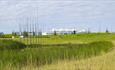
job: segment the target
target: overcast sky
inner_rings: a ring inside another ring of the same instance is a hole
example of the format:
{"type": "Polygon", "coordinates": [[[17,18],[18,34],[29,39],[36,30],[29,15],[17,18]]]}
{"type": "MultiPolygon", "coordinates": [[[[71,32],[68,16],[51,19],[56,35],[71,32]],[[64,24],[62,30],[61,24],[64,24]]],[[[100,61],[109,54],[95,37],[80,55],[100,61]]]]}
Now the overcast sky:
{"type": "Polygon", "coordinates": [[[113,0],[77,0],[41,0],[0,0],[0,32],[3,32],[8,33],[13,31],[13,30],[17,31],[19,30],[18,25],[19,24],[35,23],[39,23],[40,27],[43,31],[49,31],[53,28],[73,28],[84,29],[88,29],[88,28],[92,30],[93,31],[99,31],[99,30],[103,31],[107,28],[112,31],[115,31],[115,1],[113,0]]]}

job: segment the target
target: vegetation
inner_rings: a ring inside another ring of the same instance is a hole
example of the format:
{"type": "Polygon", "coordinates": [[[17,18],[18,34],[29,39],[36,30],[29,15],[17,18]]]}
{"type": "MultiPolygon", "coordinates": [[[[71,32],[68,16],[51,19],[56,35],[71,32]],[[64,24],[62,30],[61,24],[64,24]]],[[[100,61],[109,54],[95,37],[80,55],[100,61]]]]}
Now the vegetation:
{"type": "Polygon", "coordinates": [[[106,52],[110,50],[113,46],[114,45],[110,42],[104,41],[102,42],[95,42],[88,44],[68,44],[57,46],[58,45],[54,46],[45,46],[37,48],[27,48],[22,50],[24,51],[18,51],[14,50],[10,51],[1,51],[0,53],[1,53],[0,57],[1,61],[1,65],[4,65],[2,66],[0,67],[5,67],[3,66],[9,64],[9,63],[14,66],[14,65],[25,66],[29,63],[34,64],[39,66],[42,65],[52,63],[54,61],[69,59],[69,60],[74,59],[88,58],[89,57],[101,54],[101,52],[106,52]],[[105,46],[106,44],[106,48],[105,46]]]}
{"type": "Polygon", "coordinates": [[[23,70],[115,70],[115,61],[114,63],[115,59],[115,49],[112,51],[111,51],[108,53],[98,56],[92,57],[87,59],[79,60],[73,60],[75,59],[71,60],[67,60],[55,62],[49,65],[50,64],[47,64],[39,68],[39,67],[32,65],[28,66],[23,68],[23,70]]]}
{"type": "Polygon", "coordinates": [[[42,36],[38,36],[37,38],[33,38],[29,39],[25,38],[24,39],[22,42],[27,44],[28,42],[28,41],[32,40],[30,41],[34,44],[60,44],[73,43],[71,44],[78,43],[88,43],[96,41],[110,41],[114,43],[115,41],[115,33],[91,33],[87,34],[77,34],[63,35],[56,35],[42,36]],[[38,42],[35,41],[36,39],[37,41],[38,42]]]}
{"type": "MultiPolygon", "coordinates": [[[[93,58],[98,55],[104,54],[112,50],[114,47],[113,43],[114,43],[115,38],[115,34],[105,33],[101,33],[97,34],[96,33],[92,34],[79,34],[67,35],[63,35],[45,36],[37,38],[30,38],[32,39],[24,38],[21,42],[19,39],[12,39],[15,41],[10,40],[8,41],[9,46],[11,44],[12,46],[11,42],[15,42],[20,41],[20,42],[17,43],[23,42],[20,44],[24,43],[27,44],[28,42],[27,48],[22,48],[19,50],[8,50],[0,51],[1,55],[0,56],[0,68],[3,70],[10,70],[8,69],[15,70],[20,70],[29,66],[30,65],[32,65],[33,70],[35,70],[34,67],[37,66],[37,67],[37,70],[39,69],[38,67],[41,67],[42,65],[46,65],[49,64],[60,61],[62,62],[63,61],[70,60],[68,61],[75,60],[80,61],[84,60],[84,61],[90,58],[93,58]],[[33,43],[29,43],[29,42],[30,41],[34,42],[33,43]],[[10,44],[9,42],[10,41],[10,44]]],[[[1,39],[1,43],[0,44],[2,44],[4,39],[1,39]]],[[[44,69],[42,70],[45,70],[47,69],[44,69]]],[[[5,41],[4,43],[6,43],[5,41]]],[[[7,44],[6,46],[8,46],[7,44]]],[[[26,70],[25,68],[24,70],[26,70]]],[[[32,70],[31,68],[30,70],[32,70]]]]}
{"type": "Polygon", "coordinates": [[[10,40],[0,40],[0,51],[3,50],[11,50],[22,49],[26,47],[26,45],[22,43],[16,41],[10,40]]]}

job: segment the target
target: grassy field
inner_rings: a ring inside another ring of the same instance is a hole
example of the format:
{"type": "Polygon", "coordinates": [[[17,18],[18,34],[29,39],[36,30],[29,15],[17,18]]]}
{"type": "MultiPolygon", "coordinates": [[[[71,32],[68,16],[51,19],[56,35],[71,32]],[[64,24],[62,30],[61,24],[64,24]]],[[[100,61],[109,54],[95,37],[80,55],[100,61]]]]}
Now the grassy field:
{"type": "MultiPolygon", "coordinates": [[[[96,41],[112,41],[114,44],[115,38],[115,33],[92,33],[90,34],[79,34],[73,35],[75,34],[71,35],[55,35],[57,36],[53,35],[45,36],[37,38],[33,38],[29,39],[27,38],[21,39],[21,40],[23,43],[28,44],[26,43],[31,43],[29,41],[31,40],[32,43],[37,44],[56,44],[71,43],[86,43],[96,41]]],[[[16,39],[12,39],[14,40],[21,41],[18,38],[14,38],[16,39]]],[[[5,38],[7,39],[11,39],[12,38],[5,38]]],[[[0,39],[4,39],[4,38],[0,38],[0,39]]]]}
{"type": "Polygon", "coordinates": [[[25,70],[115,70],[115,48],[114,50],[106,54],[105,54],[98,56],[92,57],[87,59],[79,60],[68,60],[60,61],[56,63],[53,63],[49,65],[47,64],[41,67],[40,68],[36,67],[33,68],[33,66],[22,68],[25,70]]]}
{"type": "MultiPolygon", "coordinates": [[[[96,41],[112,41],[114,44],[115,38],[115,33],[93,33],[91,34],[79,34],[73,35],[75,34],[71,35],[64,35],[50,36],[40,37],[42,38],[37,39],[38,42],[37,43],[44,44],[57,44],[70,43],[86,43],[96,41]]],[[[36,44],[36,42],[34,42],[35,40],[35,38],[32,38],[34,39],[30,39],[36,44]]],[[[25,43],[27,43],[27,39],[26,39],[22,41],[25,43]]]]}
{"type": "MultiPolygon", "coordinates": [[[[31,42],[34,42],[30,45],[28,45],[28,48],[26,48],[19,50],[10,50],[0,51],[1,55],[0,56],[0,69],[3,70],[40,70],[77,70],[94,70],[91,68],[97,69],[95,68],[94,68],[97,63],[98,66],[98,63],[100,67],[96,66],[101,70],[103,69],[105,63],[106,66],[108,62],[110,65],[114,58],[114,50],[113,50],[115,43],[115,34],[103,33],[94,33],[92,34],[85,34],[69,35],[65,35],[49,36],[41,37],[36,39],[36,38],[27,39],[21,40],[22,43],[29,44],[27,43],[31,44],[26,40],[31,40],[31,42]],[[107,58],[111,57],[111,59],[107,61],[106,56],[107,58]],[[91,67],[87,65],[92,65],[91,67]],[[94,64],[91,63],[93,62],[94,64]],[[110,62],[108,61],[112,61],[110,62]],[[101,67],[102,69],[100,69],[101,67]],[[36,46],[37,45],[39,46],[36,46]],[[43,66],[44,65],[46,66],[43,66]]],[[[18,39],[14,39],[12,40],[21,41],[18,39]]],[[[3,40],[2,38],[1,40],[3,40]]]]}

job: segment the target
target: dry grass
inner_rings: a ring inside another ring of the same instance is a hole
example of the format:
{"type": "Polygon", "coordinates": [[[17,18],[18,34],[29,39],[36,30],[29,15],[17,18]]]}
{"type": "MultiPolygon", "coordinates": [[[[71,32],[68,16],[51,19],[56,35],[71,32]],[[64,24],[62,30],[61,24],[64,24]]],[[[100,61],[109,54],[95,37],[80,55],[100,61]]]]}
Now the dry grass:
{"type": "Polygon", "coordinates": [[[104,52],[102,55],[98,56],[95,57],[95,56],[91,58],[79,60],[73,60],[75,59],[71,60],[67,60],[61,61],[60,60],[57,62],[55,62],[49,65],[50,64],[46,64],[43,66],[39,67],[33,64],[31,64],[31,63],[26,66],[22,67],[13,67],[9,64],[5,67],[3,67],[5,68],[1,70],[115,70],[115,49],[112,50],[114,51],[110,51],[110,52],[105,54],[104,52]]]}
{"type": "Polygon", "coordinates": [[[9,65],[9,66],[4,69],[5,70],[115,70],[115,48],[113,51],[109,52],[109,53],[94,57],[86,59],[78,60],[70,60],[72,61],[68,60],[60,61],[50,64],[51,65],[47,64],[45,65],[40,67],[40,68],[32,64],[30,64],[24,67],[20,68],[19,67],[15,68],[9,65]]]}
{"type": "Polygon", "coordinates": [[[68,60],[57,62],[59,63],[54,63],[50,65],[46,65],[38,69],[35,70],[115,70],[115,48],[114,50],[108,53],[101,56],[93,57],[88,59],[80,60],[74,60],[68,61],[68,60]]]}

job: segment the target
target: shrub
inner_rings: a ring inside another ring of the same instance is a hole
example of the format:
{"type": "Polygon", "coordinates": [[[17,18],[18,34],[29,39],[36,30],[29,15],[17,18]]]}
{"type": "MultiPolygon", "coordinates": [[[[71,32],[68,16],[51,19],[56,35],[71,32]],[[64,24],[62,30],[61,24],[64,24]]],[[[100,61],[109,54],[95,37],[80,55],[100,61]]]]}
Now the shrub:
{"type": "Polygon", "coordinates": [[[0,40],[0,50],[9,50],[18,49],[22,49],[26,47],[26,45],[17,41],[9,40],[0,40]]]}

